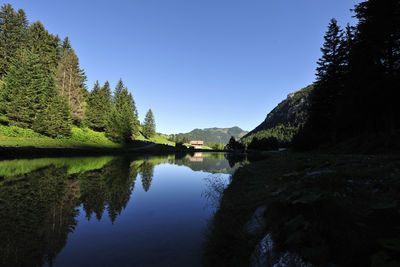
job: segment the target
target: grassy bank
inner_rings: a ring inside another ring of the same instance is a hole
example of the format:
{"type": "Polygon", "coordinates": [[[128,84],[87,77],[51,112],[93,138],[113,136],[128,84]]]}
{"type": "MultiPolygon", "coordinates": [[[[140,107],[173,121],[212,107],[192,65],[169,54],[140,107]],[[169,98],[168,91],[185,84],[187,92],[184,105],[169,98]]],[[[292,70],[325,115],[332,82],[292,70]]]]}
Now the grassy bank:
{"type": "Polygon", "coordinates": [[[400,178],[400,156],[332,155],[310,154],[298,154],[287,152],[269,154],[268,159],[252,163],[241,168],[233,175],[231,184],[225,191],[221,203],[210,228],[204,256],[204,263],[208,266],[247,266],[252,251],[261,238],[267,233],[272,233],[272,237],[280,250],[296,252],[309,262],[317,264],[337,264],[341,266],[399,266],[400,262],[400,178]],[[250,218],[255,209],[261,205],[267,205],[265,217],[267,224],[266,229],[255,236],[251,236],[244,232],[243,227],[250,218]]]}
{"type": "Polygon", "coordinates": [[[161,136],[157,134],[156,133],[153,137],[149,138],[144,137],[141,133],[139,136],[135,138],[135,140],[144,141],[152,142],[160,144],[168,144],[174,146],[175,146],[175,143],[168,140],[161,136]]]}
{"type": "Polygon", "coordinates": [[[11,147],[20,146],[45,147],[66,147],[66,148],[87,146],[115,148],[120,146],[118,144],[114,143],[107,138],[104,133],[96,132],[88,128],[83,128],[73,127],[71,131],[71,136],[65,137],[51,138],[37,133],[30,129],[26,129],[14,126],[8,126],[0,125],[0,146],[7,146],[11,147]]]}

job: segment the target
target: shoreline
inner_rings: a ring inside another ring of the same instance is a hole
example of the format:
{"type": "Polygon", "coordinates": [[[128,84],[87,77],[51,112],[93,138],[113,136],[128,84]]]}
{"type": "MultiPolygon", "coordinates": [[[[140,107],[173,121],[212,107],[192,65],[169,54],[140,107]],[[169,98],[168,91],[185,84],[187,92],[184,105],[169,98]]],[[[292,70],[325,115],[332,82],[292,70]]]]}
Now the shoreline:
{"type": "Polygon", "coordinates": [[[194,149],[177,149],[174,147],[162,145],[156,145],[151,147],[118,147],[114,148],[104,147],[89,147],[91,146],[83,147],[44,147],[22,146],[20,147],[0,146],[0,160],[13,159],[52,157],[68,157],[91,156],[114,155],[123,155],[141,153],[146,153],[151,154],[155,153],[160,154],[188,153],[203,152],[227,152],[229,151],[194,149]]]}

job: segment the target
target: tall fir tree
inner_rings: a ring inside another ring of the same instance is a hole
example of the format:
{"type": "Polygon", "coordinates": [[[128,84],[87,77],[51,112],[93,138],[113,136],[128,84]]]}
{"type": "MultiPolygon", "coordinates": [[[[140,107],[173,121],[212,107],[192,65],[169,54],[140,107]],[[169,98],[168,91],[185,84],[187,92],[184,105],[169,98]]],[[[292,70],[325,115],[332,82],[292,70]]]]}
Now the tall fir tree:
{"type": "Polygon", "coordinates": [[[339,97],[342,93],[344,86],[344,81],[347,69],[346,66],[347,62],[345,50],[343,48],[344,43],[343,32],[337,24],[336,20],[332,19],[325,34],[323,47],[321,48],[322,56],[316,64],[318,65],[316,74],[317,80],[314,85],[314,88],[311,94],[311,101],[309,109],[308,119],[302,131],[305,136],[302,138],[310,139],[310,142],[302,142],[311,147],[322,142],[329,143],[336,142],[336,131],[332,130],[335,126],[334,123],[338,115],[338,109],[337,102],[339,97]]]}
{"type": "Polygon", "coordinates": [[[79,62],[78,58],[72,48],[67,48],[63,47],[63,55],[61,61],[59,62],[56,75],[57,87],[61,96],[64,96],[68,103],[71,109],[71,114],[73,119],[76,123],[80,123],[84,117],[84,100],[82,84],[82,78],[80,73],[79,62]]]}
{"type": "Polygon", "coordinates": [[[26,40],[26,35],[28,28],[28,22],[25,13],[21,8],[16,12],[10,4],[5,4],[1,6],[0,15],[0,79],[4,77],[9,69],[12,59],[16,57],[17,50],[23,46],[26,40]]]}
{"type": "Polygon", "coordinates": [[[86,119],[88,126],[94,130],[99,131],[105,131],[108,118],[110,116],[111,108],[111,92],[108,80],[100,89],[100,85],[98,81],[96,81],[95,85],[88,98],[88,103],[86,115],[86,119]]]}
{"type": "Polygon", "coordinates": [[[58,37],[48,33],[41,22],[37,21],[32,24],[29,28],[27,34],[26,47],[34,53],[38,55],[45,69],[49,75],[55,75],[58,63],[59,56],[58,55],[59,39],[58,37]]]}
{"type": "Polygon", "coordinates": [[[154,164],[146,160],[141,164],[140,168],[141,172],[140,171],[141,177],[143,190],[146,192],[148,192],[150,188],[151,184],[154,174],[154,164]]]}
{"type": "Polygon", "coordinates": [[[67,136],[71,134],[72,119],[70,113],[70,108],[66,100],[61,96],[55,93],[47,99],[51,103],[39,111],[37,118],[34,122],[32,126],[33,129],[38,132],[47,135],[51,137],[61,136],[67,136]]]}
{"type": "Polygon", "coordinates": [[[154,117],[153,113],[151,109],[150,108],[146,114],[143,125],[143,133],[147,138],[151,138],[156,132],[156,126],[154,117]]]}
{"type": "Polygon", "coordinates": [[[41,71],[40,68],[41,66],[37,57],[28,50],[24,49],[19,51],[9,69],[8,74],[3,79],[3,84],[1,88],[2,100],[2,113],[6,114],[11,124],[24,128],[31,127],[37,112],[42,106],[44,102],[41,98],[42,94],[40,92],[46,84],[38,85],[35,80],[30,79],[31,75],[39,76],[41,71]]]}
{"type": "Polygon", "coordinates": [[[116,142],[123,143],[129,142],[130,138],[138,134],[139,130],[139,125],[138,116],[134,101],[132,96],[124,85],[121,78],[115,89],[112,104],[112,108],[110,114],[107,121],[106,130],[106,135],[112,140],[116,142]]]}

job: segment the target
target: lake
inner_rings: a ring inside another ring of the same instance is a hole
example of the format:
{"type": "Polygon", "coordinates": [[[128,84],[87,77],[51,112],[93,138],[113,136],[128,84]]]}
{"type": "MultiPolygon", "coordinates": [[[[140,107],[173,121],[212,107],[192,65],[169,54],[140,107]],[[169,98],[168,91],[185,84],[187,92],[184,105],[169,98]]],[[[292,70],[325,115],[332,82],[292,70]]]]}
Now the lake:
{"type": "Polygon", "coordinates": [[[0,161],[0,266],[11,266],[197,266],[201,266],[202,247],[207,226],[217,207],[221,191],[229,184],[230,176],[240,163],[229,162],[222,153],[195,153],[191,155],[144,156],[126,157],[50,158],[11,160],[0,161]]]}

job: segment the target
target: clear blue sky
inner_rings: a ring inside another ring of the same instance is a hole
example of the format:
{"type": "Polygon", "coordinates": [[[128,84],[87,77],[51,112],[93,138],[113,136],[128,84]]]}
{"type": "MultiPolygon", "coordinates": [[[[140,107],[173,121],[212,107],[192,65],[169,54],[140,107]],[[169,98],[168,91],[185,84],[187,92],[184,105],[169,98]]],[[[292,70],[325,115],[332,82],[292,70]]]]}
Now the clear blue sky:
{"type": "Polygon", "coordinates": [[[155,115],[158,132],[169,133],[187,132],[195,128],[238,126],[249,131],[264,120],[267,113],[271,110],[290,93],[306,86],[314,81],[316,62],[320,55],[320,47],[330,19],[334,16],[341,25],[354,21],[349,10],[360,1],[352,0],[182,0],[99,1],[12,0],[7,2],[18,8],[24,9],[30,22],[40,20],[49,31],[63,38],[68,35],[88,78],[87,86],[91,90],[96,79],[103,83],[108,80],[114,88],[120,76],[133,95],[142,121],[147,110],[151,108],[155,115]]]}

